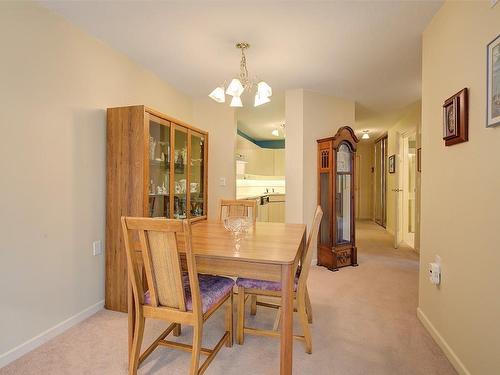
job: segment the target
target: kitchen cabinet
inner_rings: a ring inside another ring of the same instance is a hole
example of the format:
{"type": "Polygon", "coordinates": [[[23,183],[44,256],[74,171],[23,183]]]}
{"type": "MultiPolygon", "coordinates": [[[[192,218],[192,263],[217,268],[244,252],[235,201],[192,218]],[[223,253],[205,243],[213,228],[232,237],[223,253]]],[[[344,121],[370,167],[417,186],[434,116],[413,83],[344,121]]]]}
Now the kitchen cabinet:
{"type": "Polygon", "coordinates": [[[285,222],[285,195],[269,195],[268,212],[268,222],[285,222]]]}
{"type": "Polygon", "coordinates": [[[274,176],[285,176],[285,149],[274,149],[274,176]]]}
{"type": "Polygon", "coordinates": [[[285,176],[285,149],[272,149],[262,148],[240,136],[238,138],[236,154],[241,155],[242,159],[246,162],[244,168],[244,173],[239,174],[247,174],[265,176],[285,176]]]}

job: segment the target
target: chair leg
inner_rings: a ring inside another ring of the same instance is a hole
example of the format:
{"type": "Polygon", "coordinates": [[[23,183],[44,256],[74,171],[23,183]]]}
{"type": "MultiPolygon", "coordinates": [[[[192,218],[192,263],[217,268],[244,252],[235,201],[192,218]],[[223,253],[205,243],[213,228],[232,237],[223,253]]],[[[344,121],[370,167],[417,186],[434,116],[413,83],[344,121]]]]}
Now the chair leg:
{"type": "Polygon", "coordinates": [[[309,295],[307,288],[306,287],[305,299],[305,303],[308,320],[308,324],[312,324],[313,320],[312,308],[310,300],[309,295]]]}
{"type": "Polygon", "coordinates": [[[305,341],[306,353],[311,354],[312,352],[312,340],[308,321],[308,317],[306,311],[306,307],[305,296],[300,296],[297,299],[297,308],[302,328],[305,341]]]}
{"type": "Polygon", "coordinates": [[[237,327],[236,338],[237,344],[242,345],[244,341],[244,324],[245,302],[245,289],[242,287],[238,287],[238,291],[237,314],[237,327]]]}
{"type": "Polygon", "coordinates": [[[231,291],[231,295],[228,301],[226,308],[226,331],[229,332],[229,337],[227,341],[226,342],[226,347],[232,347],[233,343],[233,294],[231,291]]]}
{"type": "Polygon", "coordinates": [[[173,331],[173,336],[177,337],[181,336],[181,324],[179,323],[177,323],[173,331]]]}
{"type": "Polygon", "coordinates": [[[145,319],[141,312],[138,313],[136,312],[134,329],[132,343],[129,360],[129,375],[136,375],[138,370],[140,353],[144,333],[145,319]]]}
{"type": "Polygon", "coordinates": [[[193,341],[191,357],[191,365],[189,375],[199,375],[199,363],[202,344],[202,330],[203,326],[202,323],[198,323],[193,326],[193,341]]]}
{"type": "Polygon", "coordinates": [[[252,315],[256,315],[257,307],[257,296],[255,295],[251,295],[251,307],[250,314],[252,315]]]}

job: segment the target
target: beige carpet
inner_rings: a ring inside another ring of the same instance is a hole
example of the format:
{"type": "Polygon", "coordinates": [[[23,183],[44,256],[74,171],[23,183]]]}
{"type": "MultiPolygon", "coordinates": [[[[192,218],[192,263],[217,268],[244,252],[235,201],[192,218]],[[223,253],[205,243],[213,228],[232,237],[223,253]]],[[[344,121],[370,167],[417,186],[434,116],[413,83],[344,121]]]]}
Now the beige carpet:
{"type": "MultiPolygon", "coordinates": [[[[391,246],[391,237],[379,227],[369,222],[360,222],[358,227],[359,268],[343,268],[338,272],[332,272],[320,267],[313,267],[309,281],[309,288],[314,312],[313,337],[313,355],[305,354],[302,344],[296,341],[294,345],[294,374],[336,374],[340,375],[383,374],[412,374],[433,375],[457,374],[416,317],[418,275],[418,257],[409,249],[394,250],[391,246]]],[[[63,375],[72,374],[100,374],[105,375],[126,374],[127,364],[127,320],[125,314],[102,311],[42,346],[0,370],[0,375],[39,374],[63,375]]],[[[248,374],[279,374],[279,339],[247,336],[245,345],[223,348],[205,374],[243,375],[248,374]]],[[[161,348],[154,352],[139,370],[139,374],[186,374],[189,364],[190,354],[161,348]]],[[[223,331],[223,310],[210,319],[205,328],[204,345],[212,345],[223,331]]],[[[265,308],[259,308],[255,324],[272,326],[273,312],[265,308]]],[[[165,324],[154,322],[147,325],[146,340],[150,341],[165,324]]],[[[180,339],[188,343],[192,333],[186,327],[180,339]]]]}

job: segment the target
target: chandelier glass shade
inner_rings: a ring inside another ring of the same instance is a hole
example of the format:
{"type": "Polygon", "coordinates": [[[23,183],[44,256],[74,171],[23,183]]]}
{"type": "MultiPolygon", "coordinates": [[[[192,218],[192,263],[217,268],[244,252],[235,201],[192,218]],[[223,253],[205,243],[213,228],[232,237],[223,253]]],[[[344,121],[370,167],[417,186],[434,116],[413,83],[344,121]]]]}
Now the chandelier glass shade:
{"type": "MultiPolygon", "coordinates": [[[[233,78],[226,88],[222,85],[214,89],[208,96],[219,103],[224,103],[226,94],[232,97],[230,105],[232,107],[242,107],[241,95],[245,92],[251,92],[255,84],[249,77],[246,61],[245,50],[251,46],[247,43],[244,42],[236,44],[236,47],[241,50],[242,55],[240,65],[240,73],[238,78],[233,78]]],[[[272,89],[265,81],[258,82],[254,100],[254,106],[256,107],[271,101],[270,97],[272,96],[272,89]]]]}

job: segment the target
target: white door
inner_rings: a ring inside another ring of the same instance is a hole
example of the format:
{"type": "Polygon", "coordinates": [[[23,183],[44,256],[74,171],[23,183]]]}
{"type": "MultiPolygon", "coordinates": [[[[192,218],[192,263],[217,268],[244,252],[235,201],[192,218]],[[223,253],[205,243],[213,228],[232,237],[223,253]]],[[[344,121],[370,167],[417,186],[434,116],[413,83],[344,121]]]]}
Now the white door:
{"type": "Polygon", "coordinates": [[[402,229],[403,241],[412,248],[414,247],[415,227],[416,211],[415,213],[416,179],[416,134],[413,132],[404,135],[403,141],[403,150],[402,189],[402,229]]]}
{"type": "Polygon", "coordinates": [[[401,152],[403,140],[403,136],[397,132],[395,139],[395,172],[394,176],[395,186],[392,190],[394,197],[395,221],[394,248],[398,248],[400,246],[402,239],[402,225],[401,202],[401,194],[402,190],[401,187],[402,183],[401,179],[402,175],[401,170],[401,152]]]}

